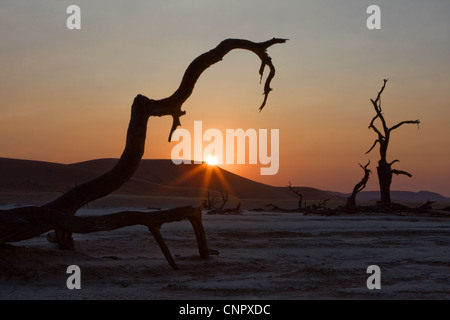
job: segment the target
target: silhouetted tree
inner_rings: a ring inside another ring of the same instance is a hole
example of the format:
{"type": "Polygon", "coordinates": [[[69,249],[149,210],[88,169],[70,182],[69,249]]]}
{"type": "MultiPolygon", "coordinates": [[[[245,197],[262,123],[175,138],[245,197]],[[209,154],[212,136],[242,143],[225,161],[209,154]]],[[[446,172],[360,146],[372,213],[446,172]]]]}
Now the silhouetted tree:
{"type": "Polygon", "coordinates": [[[364,171],[364,175],[360,182],[357,183],[354,187],[352,193],[347,199],[347,204],[345,204],[349,207],[354,207],[356,204],[356,198],[357,194],[363,190],[365,188],[370,176],[371,172],[371,170],[367,168],[370,164],[370,160],[364,167],[360,163],[359,165],[364,171]]]}
{"type": "Polygon", "coordinates": [[[207,198],[204,200],[202,200],[202,208],[205,209],[210,210],[216,207],[215,206],[219,201],[216,196],[211,195],[210,191],[208,189],[207,194],[207,198]]]}
{"type": "Polygon", "coordinates": [[[203,202],[207,204],[209,203],[211,204],[209,208],[204,208],[210,210],[206,213],[209,214],[224,214],[241,213],[241,202],[240,202],[233,208],[224,208],[229,199],[229,195],[228,191],[224,192],[220,190],[221,200],[218,200],[216,196],[210,197],[208,190],[208,199],[203,202]]]}
{"type": "Polygon", "coordinates": [[[403,121],[389,128],[387,125],[382,112],[381,103],[381,95],[385,88],[388,79],[383,79],[384,83],[375,100],[371,99],[372,104],[376,113],[370,123],[369,128],[373,130],[378,136],[371,148],[365,153],[367,154],[374,149],[377,144],[379,144],[380,159],[378,163],[377,171],[379,182],[381,196],[380,203],[391,203],[390,188],[393,174],[400,175],[405,175],[409,177],[413,176],[409,172],[393,169],[392,170],[392,165],[400,160],[394,160],[390,162],[387,161],[387,152],[392,131],[400,127],[405,124],[419,124],[420,120],[413,120],[403,121]],[[381,122],[382,128],[381,130],[375,126],[375,122],[378,118],[381,122]]]}
{"type": "Polygon", "coordinates": [[[130,211],[95,217],[84,216],[79,218],[74,216],[81,207],[118,189],[133,176],[139,165],[144,151],[148,119],[153,116],[159,117],[169,115],[174,119],[169,136],[169,142],[173,132],[180,124],[180,117],[186,113],[181,110],[182,105],[190,96],[198,79],[203,72],[212,65],[222,60],[226,54],[235,49],[241,49],[253,52],[260,58],[261,62],[259,73],[262,78],[266,65],[270,70],[264,85],[264,96],[263,101],[259,109],[263,110],[271,89],[270,84],[275,74],[275,67],[266,51],[271,45],[285,43],[286,39],[274,38],[265,42],[257,43],[240,39],[227,39],[221,42],[218,46],[194,59],[188,67],[177,90],[169,97],[158,100],[150,99],[140,94],[136,96],[131,107],[131,116],[127,133],[125,148],[117,164],[108,172],[92,180],[76,186],[55,200],[41,207],[26,207],[0,211],[0,244],[33,238],[51,230],[55,230],[55,236],[49,238],[59,244],[63,248],[73,248],[72,233],[86,233],[107,230],[112,230],[132,225],[146,225],[157,241],[171,265],[176,266],[159,231],[160,227],[163,223],[184,219],[189,219],[195,231],[201,258],[205,258],[209,256],[204,230],[202,225],[200,208],[185,207],[164,211],[148,213],[130,211]]]}
{"type": "Polygon", "coordinates": [[[288,186],[290,190],[291,191],[296,194],[299,198],[298,207],[298,209],[302,209],[303,205],[302,206],[303,199],[303,195],[299,192],[301,191],[295,190],[292,186],[290,180],[289,182],[289,186],[288,186]]]}
{"type": "Polygon", "coordinates": [[[213,206],[214,208],[219,210],[219,211],[223,209],[225,205],[228,201],[229,199],[229,195],[227,190],[225,193],[222,191],[220,191],[221,196],[222,200],[222,201],[219,207],[213,206]]]}

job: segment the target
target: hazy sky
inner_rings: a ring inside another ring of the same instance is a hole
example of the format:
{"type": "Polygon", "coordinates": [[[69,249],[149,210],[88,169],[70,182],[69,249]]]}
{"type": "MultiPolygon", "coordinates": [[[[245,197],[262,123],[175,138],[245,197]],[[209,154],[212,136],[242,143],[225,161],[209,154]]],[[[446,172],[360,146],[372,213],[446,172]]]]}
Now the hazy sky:
{"type": "MultiPolygon", "coordinates": [[[[372,171],[376,172],[377,150],[365,155],[376,136],[367,128],[374,113],[369,98],[375,98],[384,78],[390,78],[383,98],[383,111],[390,126],[402,120],[421,120],[420,130],[413,124],[394,131],[388,158],[401,160],[396,168],[411,172],[414,178],[394,177],[392,188],[416,191],[431,190],[450,196],[450,22],[450,0],[415,0],[377,1],[346,0],[292,1],[130,0],[49,1],[1,0],[0,8],[0,157],[7,157],[69,163],[98,158],[119,157],[122,151],[133,98],[140,93],[151,98],[162,98],[170,95],[177,86],[185,69],[192,59],[230,37],[261,41],[275,37],[290,38],[289,42],[269,48],[277,72],[266,108],[260,114],[257,109],[263,99],[258,73],[259,59],[249,52],[234,51],[202,75],[191,98],[183,105],[188,114],[181,119],[184,128],[192,130],[195,120],[203,120],[203,128],[280,129],[280,170],[275,176],[259,176],[260,165],[243,165],[227,167],[237,173],[265,183],[282,186],[292,184],[349,192],[363,174],[357,163],[372,161],[372,171]],[[381,7],[381,30],[368,30],[366,8],[373,3],[381,7]],[[66,9],[71,3],[81,7],[81,30],[68,30],[66,9]]],[[[150,118],[148,141],[144,158],[169,158],[175,142],[167,143],[171,118],[150,118]]],[[[369,191],[377,189],[377,178],[373,174],[368,186],[369,191]]]]}

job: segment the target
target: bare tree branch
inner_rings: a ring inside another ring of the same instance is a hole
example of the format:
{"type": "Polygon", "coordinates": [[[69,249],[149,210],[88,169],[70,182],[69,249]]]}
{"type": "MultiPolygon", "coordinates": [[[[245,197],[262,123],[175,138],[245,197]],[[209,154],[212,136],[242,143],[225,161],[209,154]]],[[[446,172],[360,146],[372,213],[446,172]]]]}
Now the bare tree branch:
{"type": "MultiPolygon", "coordinates": [[[[381,98],[381,94],[382,94],[386,86],[386,84],[388,80],[389,79],[383,79],[383,83],[382,87],[379,92],[378,91],[377,97],[375,101],[372,100],[375,104],[376,106],[379,102],[381,98]]],[[[379,111],[381,112],[381,108],[379,111]]],[[[378,110],[376,110],[377,112],[378,114],[378,110]]]]}
{"type": "MultiPolygon", "coordinates": [[[[228,208],[224,209],[225,205],[228,201],[229,199],[229,195],[228,191],[222,192],[224,191],[220,191],[221,196],[222,200],[222,203],[217,208],[214,204],[207,213],[208,214],[240,214],[241,212],[241,202],[240,202],[233,208],[228,208]]],[[[218,200],[217,203],[219,202],[218,200]]]]}
{"type": "Polygon", "coordinates": [[[401,162],[397,159],[395,160],[394,160],[388,164],[391,166],[395,163],[397,162],[401,162]]]}
{"type": "Polygon", "coordinates": [[[415,124],[419,125],[420,124],[420,120],[409,120],[407,121],[403,121],[394,126],[389,129],[389,132],[394,130],[405,124],[415,124]]]}
{"type": "MultiPolygon", "coordinates": [[[[377,116],[372,119],[371,125],[374,129],[375,130],[373,123],[378,117],[382,123],[383,128],[384,132],[385,132],[384,137],[386,137],[388,133],[388,128],[386,122],[382,113],[381,104],[381,95],[383,92],[386,86],[388,79],[383,79],[383,84],[380,90],[377,95],[376,100],[370,99],[375,110],[377,116]]],[[[379,135],[384,136],[377,130],[376,130],[379,135]]]]}
{"type": "Polygon", "coordinates": [[[391,170],[392,174],[401,175],[405,175],[409,177],[411,177],[413,176],[409,173],[405,171],[394,169],[391,170]]]}
{"type": "Polygon", "coordinates": [[[360,167],[364,170],[368,169],[367,168],[370,164],[370,160],[368,160],[368,163],[364,166],[363,166],[359,163],[358,163],[360,167]]]}
{"type": "Polygon", "coordinates": [[[380,139],[384,139],[385,137],[378,129],[374,124],[375,123],[373,123],[376,118],[378,118],[378,115],[372,119],[372,121],[369,126],[369,129],[373,129],[375,132],[376,133],[378,134],[379,138],[380,139]]]}
{"type": "Polygon", "coordinates": [[[179,87],[170,97],[160,100],[161,104],[158,109],[153,111],[157,116],[170,115],[173,117],[173,123],[169,137],[170,142],[173,131],[180,125],[179,116],[186,114],[180,110],[182,105],[189,97],[192,93],[198,79],[203,72],[212,65],[222,60],[225,55],[232,50],[237,49],[242,49],[251,51],[257,55],[261,60],[261,66],[258,72],[262,78],[265,67],[268,66],[270,70],[264,85],[264,98],[260,108],[260,112],[264,107],[271,89],[270,85],[275,73],[275,69],[270,57],[266,51],[269,47],[275,44],[285,43],[287,39],[274,38],[265,42],[257,43],[241,39],[227,39],[223,41],[215,48],[201,55],[197,59],[193,60],[186,70],[179,87]]]}
{"type": "Polygon", "coordinates": [[[364,166],[363,167],[360,163],[359,165],[364,171],[365,174],[359,186],[358,185],[354,187],[357,187],[357,191],[358,193],[364,189],[365,188],[369,178],[371,171],[368,167],[370,164],[370,159],[367,164],[364,166]]]}
{"type": "Polygon", "coordinates": [[[205,200],[203,200],[203,205],[202,205],[204,209],[211,209],[216,208],[215,206],[218,202],[219,201],[215,196],[211,196],[209,189],[207,192],[207,199],[205,200]]]}
{"type": "Polygon", "coordinates": [[[378,142],[379,144],[380,142],[377,138],[377,141],[376,139],[370,149],[366,152],[364,153],[366,154],[370,153],[374,148],[378,142]]]}
{"type": "Polygon", "coordinates": [[[219,209],[217,210],[221,210],[223,209],[225,205],[228,200],[229,195],[227,190],[225,193],[222,191],[220,191],[222,199],[222,204],[221,204],[219,209]]]}
{"type": "Polygon", "coordinates": [[[294,189],[291,185],[291,183],[289,180],[289,189],[299,197],[298,208],[300,209],[302,208],[303,196],[299,191],[294,189]]]}
{"type": "Polygon", "coordinates": [[[370,164],[370,159],[367,164],[363,167],[360,163],[359,165],[364,171],[364,175],[360,182],[357,183],[354,187],[352,193],[347,199],[347,207],[354,207],[356,204],[356,198],[357,194],[363,190],[365,188],[370,176],[371,172],[371,170],[367,168],[370,164]]]}

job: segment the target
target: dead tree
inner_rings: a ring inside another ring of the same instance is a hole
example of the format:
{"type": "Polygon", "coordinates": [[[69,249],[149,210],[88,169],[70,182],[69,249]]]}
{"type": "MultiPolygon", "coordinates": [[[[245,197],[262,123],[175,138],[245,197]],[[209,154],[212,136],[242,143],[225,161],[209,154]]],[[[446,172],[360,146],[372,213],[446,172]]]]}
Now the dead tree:
{"type": "Polygon", "coordinates": [[[202,200],[202,207],[205,209],[209,210],[213,209],[218,202],[218,200],[216,196],[211,196],[209,189],[207,192],[207,198],[204,200],[202,200]]]}
{"type": "MultiPolygon", "coordinates": [[[[291,213],[297,213],[301,212],[306,208],[303,204],[303,195],[299,192],[301,191],[295,190],[292,186],[290,180],[288,186],[289,190],[295,194],[299,197],[298,205],[297,208],[282,208],[274,204],[270,203],[264,206],[265,207],[270,211],[280,212],[291,213]]],[[[266,211],[266,209],[256,209],[259,211],[266,211]]],[[[306,205],[306,200],[305,203],[306,205]]]]}
{"type": "Polygon", "coordinates": [[[384,78],[384,82],[375,100],[371,99],[372,104],[376,113],[370,122],[369,129],[371,129],[377,134],[377,138],[371,148],[365,153],[367,154],[373,150],[378,143],[379,145],[380,159],[378,163],[377,171],[381,196],[380,202],[386,204],[391,203],[390,188],[393,174],[400,175],[413,176],[409,173],[401,170],[392,169],[392,165],[400,160],[396,160],[389,162],[387,160],[387,152],[392,131],[400,127],[405,124],[415,124],[419,125],[420,121],[418,120],[413,120],[403,121],[389,128],[382,113],[381,102],[381,95],[384,90],[388,80],[384,78]],[[375,121],[379,119],[382,126],[381,130],[375,126],[375,121]]]}
{"type": "Polygon", "coordinates": [[[222,200],[220,206],[216,206],[219,202],[216,197],[211,197],[212,200],[210,200],[209,191],[208,194],[208,198],[207,203],[211,203],[211,207],[209,211],[206,213],[211,214],[220,214],[239,213],[241,212],[240,207],[241,209],[241,202],[239,202],[235,208],[228,208],[224,209],[225,205],[228,201],[229,200],[229,196],[228,191],[225,192],[221,191],[220,192],[222,200]]]}
{"type": "Polygon", "coordinates": [[[417,208],[416,207],[416,211],[421,212],[427,212],[429,210],[433,210],[432,205],[436,202],[434,201],[429,201],[428,199],[428,201],[417,208]]]}
{"type": "Polygon", "coordinates": [[[357,183],[354,187],[352,193],[347,199],[347,204],[346,202],[347,207],[354,207],[356,204],[356,198],[357,194],[363,190],[365,188],[370,176],[371,172],[371,170],[367,168],[370,164],[369,160],[368,163],[364,166],[363,167],[360,163],[359,165],[364,171],[364,175],[360,182],[357,183]]]}
{"type": "Polygon", "coordinates": [[[327,203],[330,199],[329,198],[327,199],[321,200],[319,201],[315,204],[312,205],[313,209],[326,209],[326,205],[327,203]]]}
{"type": "Polygon", "coordinates": [[[232,208],[228,208],[223,210],[223,213],[226,214],[238,214],[242,212],[241,209],[241,207],[242,203],[240,202],[235,206],[237,207],[232,208]]]}
{"type": "Polygon", "coordinates": [[[291,185],[291,183],[289,180],[289,189],[299,197],[298,208],[300,211],[302,208],[303,196],[299,191],[294,189],[291,185]]]}
{"type": "Polygon", "coordinates": [[[216,208],[215,206],[213,207],[219,211],[223,210],[223,209],[225,205],[228,201],[229,197],[228,191],[227,190],[224,194],[224,192],[220,191],[221,196],[222,200],[222,202],[219,208],[216,208]]]}
{"type": "Polygon", "coordinates": [[[138,224],[146,225],[159,244],[167,258],[168,250],[159,232],[159,226],[164,223],[184,219],[189,219],[196,234],[201,257],[206,258],[209,254],[206,243],[206,239],[201,219],[196,208],[174,208],[170,212],[164,211],[149,213],[126,212],[98,217],[74,217],[78,210],[88,203],[105,196],[118,189],[133,176],[139,165],[144,152],[148,119],[152,117],[171,116],[173,120],[169,135],[169,142],[175,129],[181,125],[180,117],[186,114],[181,108],[183,104],[191,95],[198,79],[203,72],[212,65],[222,60],[224,56],[233,50],[238,49],[251,51],[259,57],[261,61],[259,72],[261,79],[266,65],[270,70],[264,85],[264,93],[263,102],[259,108],[260,112],[264,107],[271,89],[270,85],[275,73],[275,67],[266,51],[271,45],[285,43],[287,39],[273,39],[258,43],[240,39],[227,39],[221,42],[218,46],[194,59],[186,70],[179,86],[171,96],[158,100],[150,99],[140,94],[136,96],[131,107],[131,115],[126,138],[125,148],[117,164],[108,172],[92,180],[76,186],[55,200],[40,207],[27,207],[0,211],[0,245],[9,242],[19,241],[35,237],[51,230],[55,230],[54,240],[63,248],[74,248],[72,233],[77,232],[87,233],[102,230],[111,230],[138,224]]]}

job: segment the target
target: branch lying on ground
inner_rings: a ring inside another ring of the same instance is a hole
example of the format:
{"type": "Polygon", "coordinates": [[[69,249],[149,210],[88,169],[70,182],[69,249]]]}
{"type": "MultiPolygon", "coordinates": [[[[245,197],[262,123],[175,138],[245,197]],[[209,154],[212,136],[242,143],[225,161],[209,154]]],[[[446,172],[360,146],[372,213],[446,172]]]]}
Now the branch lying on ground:
{"type": "Polygon", "coordinates": [[[4,210],[0,211],[0,244],[33,238],[41,234],[55,229],[65,232],[86,234],[101,231],[110,231],[126,227],[137,225],[142,225],[147,227],[156,240],[168,262],[173,268],[177,269],[177,266],[160,232],[161,224],[188,219],[193,226],[197,241],[200,256],[206,259],[209,255],[205,234],[202,225],[201,208],[181,207],[168,210],[153,212],[126,211],[98,216],[74,216],[51,209],[39,207],[25,207],[8,210],[4,210]]]}
{"type": "Polygon", "coordinates": [[[279,207],[273,204],[264,205],[264,208],[254,208],[249,211],[264,212],[297,213],[300,213],[306,215],[315,215],[328,216],[354,214],[390,214],[410,216],[424,216],[446,218],[450,218],[450,214],[446,213],[450,210],[450,206],[440,210],[433,209],[432,204],[436,202],[429,201],[417,207],[412,207],[397,203],[392,202],[390,203],[376,203],[372,205],[357,205],[353,206],[341,205],[334,208],[326,208],[325,204],[327,200],[323,201],[311,206],[306,206],[301,209],[295,208],[291,209],[279,207]]]}

